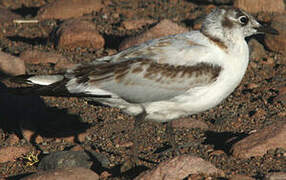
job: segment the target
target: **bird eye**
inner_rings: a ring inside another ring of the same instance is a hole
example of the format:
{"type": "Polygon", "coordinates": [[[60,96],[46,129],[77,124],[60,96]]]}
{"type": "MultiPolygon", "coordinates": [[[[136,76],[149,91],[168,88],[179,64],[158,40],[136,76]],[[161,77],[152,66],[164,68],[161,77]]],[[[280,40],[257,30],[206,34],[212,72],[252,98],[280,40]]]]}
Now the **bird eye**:
{"type": "Polygon", "coordinates": [[[244,25],[246,25],[248,23],[249,19],[245,16],[241,16],[239,19],[240,23],[244,25]]]}

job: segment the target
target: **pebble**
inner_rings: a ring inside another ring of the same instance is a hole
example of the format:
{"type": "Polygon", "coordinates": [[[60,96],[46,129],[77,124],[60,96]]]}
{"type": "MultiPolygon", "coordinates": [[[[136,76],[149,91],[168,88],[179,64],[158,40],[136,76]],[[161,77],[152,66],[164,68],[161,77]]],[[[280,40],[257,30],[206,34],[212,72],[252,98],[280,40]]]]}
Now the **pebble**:
{"type": "Polygon", "coordinates": [[[76,145],[69,150],[73,151],[84,151],[83,147],[77,144],[78,145],[76,145]]]}
{"type": "Polygon", "coordinates": [[[254,89],[259,87],[259,85],[255,83],[249,83],[248,85],[247,83],[247,88],[250,89],[254,89]]]}
{"type": "Polygon", "coordinates": [[[234,3],[234,7],[240,8],[250,13],[267,12],[276,12],[280,13],[285,12],[285,5],[283,1],[284,0],[277,0],[273,1],[267,0],[235,0],[234,3]]]}
{"type": "Polygon", "coordinates": [[[198,120],[188,118],[185,118],[181,119],[176,119],[172,121],[171,122],[171,126],[174,128],[189,128],[187,129],[194,128],[199,128],[205,130],[209,128],[207,124],[205,122],[198,120]]]}
{"type": "Polygon", "coordinates": [[[279,88],[278,87],[279,93],[279,94],[284,95],[286,95],[286,86],[284,86],[279,88]]]}
{"type": "Polygon", "coordinates": [[[37,50],[25,50],[27,51],[23,51],[20,55],[20,57],[25,63],[30,64],[44,64],[51,63],[55,64],[59,62],[60,61],[66,61],[68,60],[64,57],[62,55],[51,52],[44,52],[37,50]]]}
{"type": "Polygon", "coordinates": [[[127,20],[122,22],[122,25],[125,29],[130,30],[138,29],[143,27],[147,25],[155,23],[155,21],[151,19],[140,19],[136,20],[127,20]]]}
{"type": "Polygon", "coordinates": [[[286,180],[286,172],[272,172],[274,173],[270,173],[266,175],[265,180],[286,180]]]}
{"type": "Polygon", "coordinates": [[[126,39],[120,44],[119,49],[120,51],[126,49],[135,45],[137,45],[152,39],[155,39],[164,36],[172,35],[182,33],[190,31],[185,27],[180,26],[177,24],[169,20],[165,19],[166,20],[163,20],[153,27],[148,30],[137,36],[128,38],[126,39]]]}
{"type": "Polygon", "coordinates": [[[82,132],[83,133],[79,133],[77,136],[78,141],[82,143],[86,140],[86,138],[89,134],[89,132],[82,132]]]}
{"type": "Polygon", "coordinates": [[[56,152],[53,152],[50,154],[44,157],[40,162],[38,168],[40,170],[48,170],[62,168],[74,168],[78,167],[89,168],[91,167],[92,163],[89,156],[83,151],[60,151],[56,152]]]}
{"type": "MultiPolygon", "coordinates": [[[[286,111],[282,112],[281,112],[277,114],[279,117],[286,117],[286,111]]],[[[286,102],[286,97],[285,99],[285,104],[286,102]]]]}
{"type": "Polygon", "coordinates": [[[80,134],[64,137],[58,137],[57,136],[56,141],[59,142],[63,141],[73,143],[77,141],[81,142],[82,144],[86,139],[87,136],[88,138],[89,132],[83,132],[79,133],[80,134]]]}
{"type": "Polygon", "coordinates": [[[56,142],[65,142],[74,143],[75,141],[75,136],[69,136],[65,137],[58,137],[56,138],[56,142]]]}
{"type": "Polygon", "coordinates": [[[133,142],[129,141],[125,142],[116,143],[115,147],[118,148],[128,148],[133,146],[135,144],[133,142]]]}
{"type": "Polygon", "coordinates": [[[285,86],[278,88],[279,92],[278,97],[277,95],[274,99],[275,101],[279,101],[283,103],[284,104],[286,104],[286,86],[285,86]]]}
{"type": "Polygon", "coordinates": [[[4,163],[10,161],[14,161],[18,158],[22,157],[25,153],[26,154],[32,150],[33,149],[29,146],[9,146],[5,147],[1,147],[0,150],[0,163],[4,163]]]}
{"type": "Polygon", "coordinates": [[[57,0],[41,8],[38,12],[37,18],[41,20],[46,19],[62,19],[60,20],[71,18],[79,17],[92,12],[97,12],[101,10],[104,6],[104,5],[101,0],[57,0]]]}
{"type": "Polygon", "coordinates": [[[29,141],[30,143],[33,136],[35,133],[33,130],[27,129],[23,129],[22,132],[22,134],[26,141],[27,139],[28,143],[29,141]]]}
{"type": "Polygon", "coordinates": [[[19,137],[15,134],[14,133],[10,135],[9,138],[9,144],[11,145],[15,145],[19,143],[20,141],[19,137]]]}
{"type": "Polygon", "coordinates": [[[215,150],[209,153],[210,158],[211,157],[217,156],[226,155],[226,153],[222,150],[215,150]]]}
{"type": "Polygon", "coordinates": [[[100,179],[106,179],[112,176],[113,175],[106,171],[102,172],[100,175],[100,179]]]}
{"type": "Polygon", "coordinates": [[[282,148],[286,149],[286,130],[285,132],[286,126],[286,122],[285,120],[283,121],[278,121],[274,124],[264,128],[252,134],[233,145],[231,149],[233,156],[234,156],[238,158],[249,158],[255,156],[262,156],[267,153],[268,150],[278,148],[282,148]]]}
{"type": "Polygon", "coordinates": [[[265,42],[267,47],[273,51],[282,52],[280,53],[286,54],[286,14],[282,14],[282,15],[275,16],[272,20],[271,26],[276,29],[279,33],[279,35],[275,35],[267,34],[265,36],[265,42]]]}
{"type": "Polygon", "coordinates": [[[229,180],[256,180],[254,178],[244,175],[236,175],[232,176],[229,180]]]}
{"type": "Polygon", "coordinates": [[[57,42],[57,47],[63,49],[73,49],[81,47],[82,48],[90,48],[99,49],[104,47],[105,42],[104,38],[100,35],[96,29],[96,25],[92,22],[89,20],[76,19],[72,19],[64,22],[59,28],[56,32],[57,42]]]}
{"type": "Polygon", "coordinates": [[[10,75],[18,75],[25,74],[26,69],[25,67],[24,60],[23,62],[20,58],[13,56],[12,56],[6,53],[2,52],[0,52],[0,69],[1,71],[10,75]]]}
{"type": "Polygon", "coordinates": [[[107,168],[111,166],[111,163],[107,157],[103,154],[93,150],[88,150],[90,156],[94,159],[96,159],[97,163],[98,161],[102,167],[107,168]]]}
{"type": "Polygon", "coordinates": [[[99,178],[99,176],[94,172],[92,170],[80,167],[78,168],[60,169],[46,171],[42,171],[35,174],[30,175],[24,178],[21,179],[24,180],[65,180],[65,179],[72,180],[80,180],[84,179],[85,180],[98,180],[99,178]]]}
{"type": "Polygon", "coordinates": [[[35,143],[37,144],[41,144],[44,140],[42,136],[38,135],[37,135],[35,139],[35,143]]]}
{"type": "Polygon", "coordinates": [[[186,178],[188,175],[193,174],[201,174],[212,175],[216,174],[217,175],[224,176],[224,175],[223,171],[218,169],[213,165],[209,162],[206,161],[201,158],[189,155],[182,155],[161,163],[154,169],[141,173],[137,178],[136,176],[136,180],[148,180],[150,179],[155,180],[159,180],[163,179],[165,180],[182,179],[186,178]]]}

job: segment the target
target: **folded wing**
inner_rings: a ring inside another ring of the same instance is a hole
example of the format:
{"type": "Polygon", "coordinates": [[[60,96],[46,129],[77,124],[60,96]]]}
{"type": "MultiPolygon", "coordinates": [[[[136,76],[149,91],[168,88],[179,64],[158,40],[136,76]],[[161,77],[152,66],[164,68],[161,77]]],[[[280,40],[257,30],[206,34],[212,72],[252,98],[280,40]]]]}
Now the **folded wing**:
{"type": "Polygon", "coordinates": [[[92,65],[80,66],[73,70],[69,76],[73,76],[66,86],[69,91],[73,93],[83,93],[97,95],[107,95],[110,93],[117,95],[128,102],[137,103],[150,102],[168,99],[181,94],[194,87],[205,86],[215,81],[221,70],[220,66],[204,63],[200,63],[190,66],[163,64],[157,63],[150,59],[139,58],[113,63],[100,63],[92,65]]]}
{"type": "Polygon", "coordinates": [[[68,71],[65,75],[31,76],[27,79],[29,83],[39,85],[32,91],[40,94],[44,92],[49,95],[53,95],[58,93],[63,94],[69,93],[76,96],[110,97],[119,99],[121,98],[128,102],[137,103],[151,102],[155,101],[166,100],[179,95],[195,87],[207,86],[215,81],[221,71],[221,67],[215,64],[203,63],[205,59],[211,58],[209,50],[204,42],[200,37],[200,32],[192,32],[196,34],[188,33],[175,35],[149,41],[140,45],[125,50],[113,56],[104,57],[86,65],[79,65],[75,68],[68,71]]]}

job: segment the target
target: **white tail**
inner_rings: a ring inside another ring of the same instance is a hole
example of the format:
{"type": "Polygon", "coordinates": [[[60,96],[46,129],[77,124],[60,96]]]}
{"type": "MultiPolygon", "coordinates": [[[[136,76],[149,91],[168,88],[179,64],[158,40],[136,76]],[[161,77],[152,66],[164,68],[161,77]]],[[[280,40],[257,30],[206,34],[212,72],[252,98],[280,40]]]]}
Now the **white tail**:
{"type": "Polygon", "coordinates": [[[60,81],[64,79],[64,76],[62,75],[34,75],[36,76],[29,77],[27,80],[29,84],[34,84],[46,86],[44,85],[50,85],[56,82],[60,81]]]}

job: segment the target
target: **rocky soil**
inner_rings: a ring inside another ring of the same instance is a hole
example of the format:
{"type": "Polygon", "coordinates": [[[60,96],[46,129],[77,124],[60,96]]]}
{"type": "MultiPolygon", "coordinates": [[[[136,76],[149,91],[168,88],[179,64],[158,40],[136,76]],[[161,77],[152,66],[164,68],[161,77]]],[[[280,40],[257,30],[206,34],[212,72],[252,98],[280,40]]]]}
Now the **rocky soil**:
{"type": "Polygon", "coordinates": [[[239,180],[237,179],[286,179],[286,26],[285,0],[272,1],[266,0],[159,0],[155,1],[143,0],[34,0],[1,0],[0,5],[0,68],[1,72],[0,115],[0,179],[53,179],[57,178],[70,179],[221,179],[239,180]],[[250,12],[262,22],[271,25],[279,31],[279,35],[261,35],[247,39],[251,50],[248,70],[240,86],[220,105],[206,112],[173,121],[176,142],[180,147],[180,156],[170,150],[169,140],[165,133],[167,125],[153,122],[143,122],[137,135],[140,144],[138,148],[139,161],[136,166],[131,166],[128,161],[132,149],[134,134],[132,134],[134,118],[123,113],[119,109],[101,106],[76,97],[45,97],[33,95],[24,96],[8,93],[8,87],[14,88],[23,86],[9,81],[4,77],[25,74],[50,74],[63,72],[77,63],[86,63],[100,57],[114,54],[121,50],[150,39],[200,28],[202,18],[214,8],[222,6],[233,6],[242,8],[250,12]]]}

